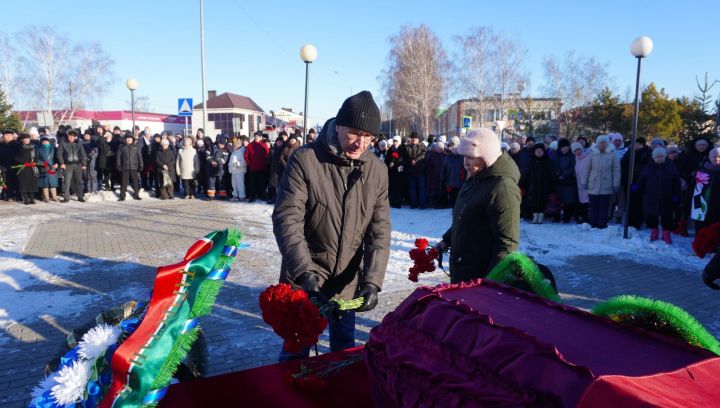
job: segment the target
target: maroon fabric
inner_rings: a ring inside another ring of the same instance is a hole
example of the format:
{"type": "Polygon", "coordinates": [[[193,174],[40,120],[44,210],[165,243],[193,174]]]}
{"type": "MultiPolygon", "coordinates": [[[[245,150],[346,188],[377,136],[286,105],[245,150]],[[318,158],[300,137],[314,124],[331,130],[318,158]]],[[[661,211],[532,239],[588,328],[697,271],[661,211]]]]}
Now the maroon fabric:
{"type": "Polygon", "coordinates": [[[617,407],[629,408],[674,407],[678,408],[695,407],[712,407],[718,405],[720,398],[720,358],[714,358],[668,373],[638,377],[614,376],[603,376],[597,379],[589,388],[578,405],[579,408],[594,408],[617,407]]]}
{"type": "MultiPolygon", "coordinates": [[[[161,402],[160,407],[184,408],[201,407],[269,407],[296,408],[333,407],[368,408],[372,406],[367,377],[367,370],[363,362],[356,363],[340,371],[328,379],[328,388],[318,393],[303,392],[290,387],[283,382],[283,377],[291,368],[295,369],[298,361],[270,365],[248,370],[180,383],[170,386],[167,394],[161,402]]],[[[312,358],[313,361],[339,361],[351,354],[362,353],[361,347],[327,354],[312,358]]]]}
{"type": "Polygon", "coordinates": [[[479,280],[473,283],[418,289],[372,331],[366,347],[366,359],[373,398],[378,406],[440,406],[555,405],[574,406],[598,374],[642,375],[674,370],[710,357],[711,352],[682,345],[665,338],[623,328],[606,319],[596,317],[580,310],[553,303],[531,294],[489,281],[479,280]]]}

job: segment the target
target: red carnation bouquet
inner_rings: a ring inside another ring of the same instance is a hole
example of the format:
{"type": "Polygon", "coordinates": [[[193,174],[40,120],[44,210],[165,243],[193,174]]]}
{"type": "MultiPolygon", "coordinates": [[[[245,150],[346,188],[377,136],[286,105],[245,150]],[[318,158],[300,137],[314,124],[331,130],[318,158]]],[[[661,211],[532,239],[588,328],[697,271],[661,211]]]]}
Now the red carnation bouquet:
{"type": "Polygon", "coordinates": [[[320,335],[328,324],[327,318],[334,313],[360,308],[364,301],[363,297],[350,300],[334,300],[318,305],[311,300],[306,292],[300,289],[293,289],[289,284],[281,283],[277,285],[271,285],[262,292],[259,298],[260,307],[262,311],[263,320],[271,326],[274,332],[284,339],[283,349],[289,353],[297,353],[316,344],[320,335]]]}
{"type": "Polygon", "coordinates": [[[701,258],[704,258],[706,254],[716,252],[720,247],[720,223],[716,223],[701,229],[696,235],[695,239],[692,244],[693,251],[701,258]]]}
{"type": "Polygon", "coordinates": [[[418,275],[425,272],[432,272],[436,270],[435,261],[438,257],[438,253],[437,249],[433,247],[429,247],[428,240],[425,238],[419,238],[415,240],[415,247],[409,251],[410,258],[414,261],[413,265],[409,270],[408,279],[413,282],[418,282],[418,275]]]}
{"type": "Polygon", "coordinates": [[[399,159],[400,156],[398,152],[396,151],[391,153],[391,157],[394,159],[399,159]]]}

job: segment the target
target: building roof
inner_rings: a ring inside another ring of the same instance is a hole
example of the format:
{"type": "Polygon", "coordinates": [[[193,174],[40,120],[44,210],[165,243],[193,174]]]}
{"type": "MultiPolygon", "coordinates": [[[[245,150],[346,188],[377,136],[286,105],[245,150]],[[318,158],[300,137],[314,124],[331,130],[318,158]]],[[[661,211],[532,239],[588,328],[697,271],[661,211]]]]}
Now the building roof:
{"type": "MultiPolygon", "coordinates": [[[[260,112],[264,112],[262,108],[254,102],[251,98],[227,92],[211,98],[207,100],[207,109],[230,109],[234,108],[260,112]]],[[[202,104],[196,104],[193,109],[202,109],[202,104]]]]}

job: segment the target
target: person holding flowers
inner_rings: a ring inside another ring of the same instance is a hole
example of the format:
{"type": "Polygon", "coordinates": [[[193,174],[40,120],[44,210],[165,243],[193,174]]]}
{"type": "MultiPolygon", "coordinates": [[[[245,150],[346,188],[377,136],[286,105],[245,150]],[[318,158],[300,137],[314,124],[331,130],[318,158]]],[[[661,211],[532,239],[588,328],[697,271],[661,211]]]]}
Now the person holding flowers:
{"type": "Polygon", "coordinates": [[[36,166],[37,154],[35,150],[35,146],[31,144],[31,138],[29,134],[21,134],[19,138],[20,144],[15,154],[15,165],[13,168],[17,175],[18,185],[18,191],[21,195],[25,205],[35,204],[34,195],[38,191],[37,176],[38,171],[36,166]]]}
{"type": "Polygon", "coordinates": [[[41,144],[37,147],[38,167],[38,185],[42,192],[42,198],[43,202],[55,201],[59,201],[57,197],[58,177],[57,171],[58,167],[56,160],[56,150],[48,136],[41,137],[41,144]]]}
{"type": "MultiPolygon", "coordinates": [[[[272,217],[274,234],[282,257],[280,282],[303,288],[310,298],[321,305],[329,299],[346,301],[361,296],[364,302],[357,310],[361,312],[372,310],[377,304],[388,261],[391,231],[388,195],[388,171],[369,149],[380,129],[380,112],[370,92],[364,91],[345,100],[336,117],[326,121],[317,140],[298,149],[290,158],[278,188],[277,197],[272,217]]],[[[355,346],[355,313],[347,310],[342,316],[329,316],[330,350],[335,351],[355,346]]],[[[309,353],[309,346],[297,353],[281,352],[280,361],[306,357],[309,353]]]]}

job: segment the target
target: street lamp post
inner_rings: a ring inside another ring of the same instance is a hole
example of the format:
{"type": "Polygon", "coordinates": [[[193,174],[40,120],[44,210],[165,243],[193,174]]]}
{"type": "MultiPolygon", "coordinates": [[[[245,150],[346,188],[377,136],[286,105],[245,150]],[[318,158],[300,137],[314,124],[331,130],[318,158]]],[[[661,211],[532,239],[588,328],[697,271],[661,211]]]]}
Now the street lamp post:
{"type": "Polygon", "coordinates": [[[625,210],[623,216],[623,224],[624,228],[623,235],[624,240],[629,238],[628,229],[628,225],[629,219],[628,215],[631,203],[631,195],[633,180],[635,152],[635,145],[637,137],[638,116],[640,99],[639,94],[639,86],[641,71],[642,59],[648,56],[653,51],[653,41],[647,36],[637,37],[631,44],[630,49],[631,54],[637,59],[637,67],[635,97],[633,124],[631,142],[629,148],[629,164],[627,184],[625,210]]]}
{"type": "Polygon", "coordinates": [[[126,81],[126,87],[130,90],[131,94],[131,106],[132,128],[132,133],[135,137],[135,117],[134,96],[134,92],[139,86],[139,82],[136,80],[131,78],[126,81]]]}
{"type": "Polygon", "coordinates": [[[304,61],[306,66],[305,89],[304,111],[303,113],[304,117],[303,126],[303,143],[307,142],[306,141],[307,131],[307,120],[309,84],[309,66],[317,57],[317,50],[313,45],[309,44],[305,44],[300,51],[300,58],[304,61]]]}

